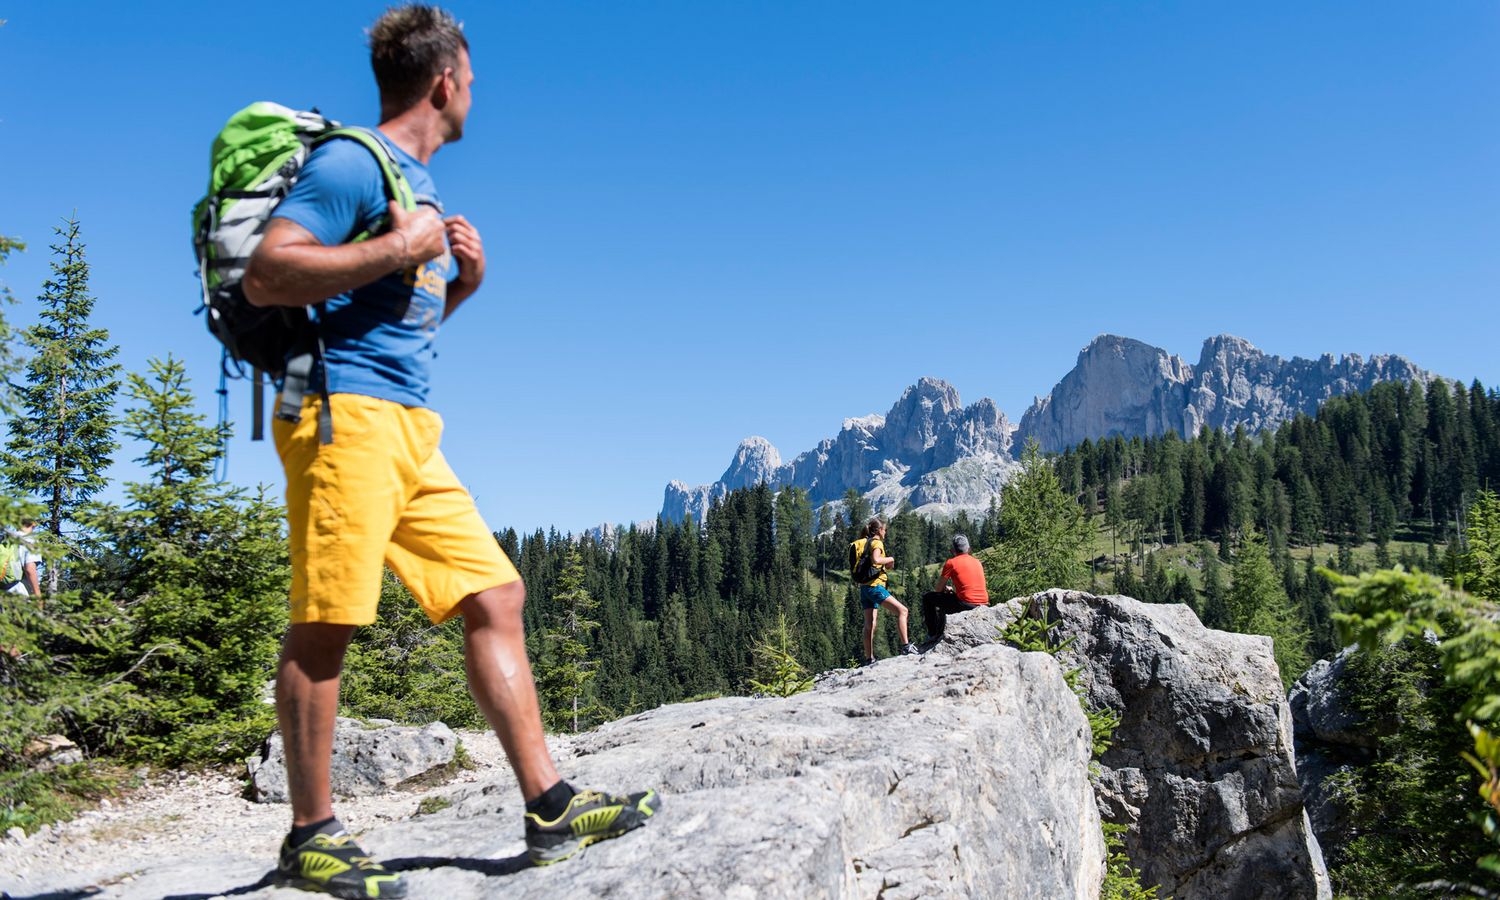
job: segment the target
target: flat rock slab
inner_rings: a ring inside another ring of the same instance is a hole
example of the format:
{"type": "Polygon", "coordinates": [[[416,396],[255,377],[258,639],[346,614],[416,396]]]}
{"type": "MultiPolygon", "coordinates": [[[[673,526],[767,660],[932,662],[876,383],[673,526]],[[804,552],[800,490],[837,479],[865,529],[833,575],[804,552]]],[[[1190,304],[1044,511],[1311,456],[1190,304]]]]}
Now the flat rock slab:
{"type": "MultiPolygon", "coordinates": [[[[624,791],[654,785],[663,795],[663,809],[643,830],[591,847],[583,856],[546,869],[527,866],[521,836],[522,800],[507,778],[455,794],[447,810],[374,829],[361,839],[368,850],[409,875],[412,898],[463,898],[589,896],[619,898],[706,897],[744,898],[1096,897],[1103,872],[1102,836],[1088,772],[1088,726],[1054,659],[989,641],[948,653],[884,660],[872,667],[826,673],[811,692],[785,699],[730,698],[667,706],[608,724],[573,741],[563,774],[577,785],[624,791]]],[[[61,876],[48,884],[26,883],[35,896],[72,897],[92,883],[101,898],[295,898],[309,895],[269,886],[269,861],[226,850],[225,858],[90,878],[61,876]]]]}

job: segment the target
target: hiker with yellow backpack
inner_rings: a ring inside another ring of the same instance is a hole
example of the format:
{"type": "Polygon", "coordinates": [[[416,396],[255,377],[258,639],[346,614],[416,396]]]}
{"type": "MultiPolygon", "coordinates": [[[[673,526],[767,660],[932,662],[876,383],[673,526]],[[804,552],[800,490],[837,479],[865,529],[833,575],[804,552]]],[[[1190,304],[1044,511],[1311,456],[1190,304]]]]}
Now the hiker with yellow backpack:
{"type": "Polygon", "coordinates": [[[864,656],[861,665],[872,665],[875,661],[873,646],[878,612],[882,607],[896,615],[902,655],[914,655],[920,652],[908,639],[908,609],[891,594],[888,587],[888,572],[896,566],[894,558],[886,554],[884,543],[887,526],[877,517],[872,517],[866,524],[863,536],[850,544],[850,560],[851,578],[859,587],[860,601],[864,614],[863,641],[864,656]]]}

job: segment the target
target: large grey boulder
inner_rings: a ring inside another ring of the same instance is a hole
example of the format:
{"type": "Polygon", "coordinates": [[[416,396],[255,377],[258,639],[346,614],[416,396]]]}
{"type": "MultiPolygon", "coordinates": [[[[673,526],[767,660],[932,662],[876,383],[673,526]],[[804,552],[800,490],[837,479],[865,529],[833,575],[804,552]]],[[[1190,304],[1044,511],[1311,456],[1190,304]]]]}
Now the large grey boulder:
{"type": "MultiPolygon", "coordinates": [[[[960,652],[883,660],[872,667],[826,673],[808,693],[785,699],[729,698],[661,707],[560,742],[559,768],[574,784],[620,790],[653,785],[663,794],[663,808],[642,830],[590,847],[583,858],[540,869],[527,867],[521,837],[523,802],[511,778],[446,794],[452,805],[443,811],[376,829],[360,838],[367,849],[408,875],[413,898],[559,897],[885,898],[976,897],[1095,898],[1105,864],[1100,823],[1088,776],[1087,724],[1055,661],[1043,654],[1023,654],[991,639],[960,652]]],[[[262,878],[272,863],[227,848],[225,859],[135,872],[129,882],[105,879],[101,898],[234,895],[243,898],[294,898],[306,895],[270,888],[262,878]]]]}
{"type": "MultiPolygon", "coordinates": [[[[388,721],[376,720],[366,723],[341,717],[336,724],[330,773],[330,783],[335,796],[346,797],[371,795],[391,790],[402,782],[454,762],[458,741],[452,730],[440,722],[421,727],[396,726],[388,721]]],[[[259,802],[289,802],[284,747],[280,733],[276,732],[267,740],[260,757],[247,760],[251,778],[251,795],[259,802]]]]}
{"type": "MultiPolygon", "coordinates": [[[[835,671],[819,678],[814,691],[784,700],[736,698],[668,706],[602,727],[577,741],[570,776],[579,783],[615,786],[658,784],[666,797],[664,812],[639,834],[601,846],[589,865],[568,872],[570,894],[634,897],[698,896],[831,898],[1004,897],[1095,897],[1102,874],[1102,841],[1087,775],[1087,726],[1054,661],[992,642],[955,657],[894,658],[865,669],[835,671]]],[[[479,791],[455,803],[454,816],[517,820],[516,797],[479,791]]],[[[459,872],[441,873],[458,887],[459,872]]],[[[534,883],[517,877],[518,890],[534,883]]]]}
{"type": "Polygon", "coordinates": [[[1055,638],[1073,642],[1065,657],[1082,667],[1081,681],[1091,706],[1113,708],[1122,718],[1095,782],[1100,811],[1107,820],[1128,825],[1127,851],[1148,884],[1160,884],[1162,896],[1224,900],[1331,896],[1324,863],[1304,812],[1292,751],[1292,722],[1268,638],[1211,631],[1186,606],[1147,604],[1128,598],[1057,590],[951,618],[944,641],[933,652],[957,652],[990,639],[997,629],[1028,608],[1056,623],[1055,638]]]}
{"type": "Polygon", "coordinates": [[[1376,735],[1369,730],[1362,717],[1349,707],[1342,685],[1354,648],[1347,648],[1330,660],[1321,660],[1313,664],[1294,684],[1288,696],[1294,722],[1295,736],[1320,743],[1369,748],[1376,747],[1376,735]]]}
{"type": "Polygon", "coordinates": [[[1350,833],[1349,812],[1330,788],[1330,778],[1339,773],[1353,770],[1370,762],[1380,734],[1388,727],[1385,723],[1366,721],[1350,704],[1346,683],[1351,657],[1356,651],[1353,647],[1344,649],[1334,659],[1318,661],[1293,685],[1289,697],[1294,727],[1294,738],[1299,779],[1313,829],[1329,858],[1337,861],[1345,839],[1350,833]]]}

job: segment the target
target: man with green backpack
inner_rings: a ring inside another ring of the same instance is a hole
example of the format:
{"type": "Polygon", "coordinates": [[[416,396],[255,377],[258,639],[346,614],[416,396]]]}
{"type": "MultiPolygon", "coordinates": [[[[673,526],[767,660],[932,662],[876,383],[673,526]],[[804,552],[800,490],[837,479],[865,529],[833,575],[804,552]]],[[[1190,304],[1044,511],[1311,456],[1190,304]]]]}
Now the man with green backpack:
{"type": "MultiPolygon", "coordinates": [[[[544,738],[522,625],[523,583],[438,448],[442,421],[426,404],[438,326],[478,289],[485,273],[480,235],[461,215],[442,218],[427,163],[442,145],[459,140],[470,107],[472,75],[466,38],[450,14],[434,7],[412,5],[390,9],[369,30],[371,57],[382,105],[380,128],[348,141],[335,134],[269,174],[291,183],[283,200],[261,186],[206,199],[212,232],[232,216],[229,200],[275,202],[268,222],[253,226],[258,243],[242,258],[222,240],[201,251],[205,267],[224,272],[242,264],[244,308],[234,307],[233,278],[204,278],[211,316],[255,309],[303,314],[267,320],[294,326],[285,361],[263,356],[266,370],[285,374],[273,435],[287,476],[292,618],[278,673],[276,696],[294,818],[277,867],[281,881],[346,897],[405,897],[405,881],[367,856],[332,814],[329,769],[341,665],[354,627],[374,621],[383,564],[395,571],[434,623],[462,616],[469,690],[502,742],[526,802],[524,829],[530,860],[544,866],[644,824],[659,806],[653,790],[625,795],[575,790],[559,777],[544,738]]],[[[214,157],[234,160],[221,135],[214,157]]],[[[236,361],[244,355],[225,341],[236,361]]]]}

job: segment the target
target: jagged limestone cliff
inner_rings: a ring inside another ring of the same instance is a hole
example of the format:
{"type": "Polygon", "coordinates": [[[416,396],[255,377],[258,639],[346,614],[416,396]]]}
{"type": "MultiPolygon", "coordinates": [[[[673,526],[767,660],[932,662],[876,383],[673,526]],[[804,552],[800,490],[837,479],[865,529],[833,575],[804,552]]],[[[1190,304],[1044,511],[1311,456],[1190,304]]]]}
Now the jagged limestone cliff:
{"type": "Polygon", "coordinates": [[[1230,431],[1242,426],[1251,433],[1274,427],[1302,413],[1312,414],[1329,397],[1364,391],[1383,381],[1428,381],[1432,376],[1400,356],[1378,355],[1367,360],[1355,353],[1336,358],[1328,353],[1315,360],[1268,355],[1241,338],[1223,334],[1205,341],[1198,364],[1192,365],[1162,349],[1131,339],[1108,334],[1099,336],[1080,352],[1076,365],[1047,396],[1038,398],[1022,418],[1016,437],[1017,445],[1034,438],[1044,451],[1059,451],[1088,439],[1160,435],[1170,430],[1191,438],[1203,427],[1230,431]]]}

